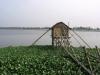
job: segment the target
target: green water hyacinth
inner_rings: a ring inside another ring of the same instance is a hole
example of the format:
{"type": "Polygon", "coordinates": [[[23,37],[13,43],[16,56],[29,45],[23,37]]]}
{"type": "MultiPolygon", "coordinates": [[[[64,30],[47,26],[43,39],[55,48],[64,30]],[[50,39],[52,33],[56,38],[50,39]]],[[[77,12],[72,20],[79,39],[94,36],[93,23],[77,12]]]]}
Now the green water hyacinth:
{"type": "MultiPolygon", "coordinates": [[[[75,65],[75,63],[71,62],[70,58],[66,58],[64,57],[64,53],[62,49],[63,48],[55,48],[51,46],[32,46],[28,47],[30,46],[24,47],[25,46],[21,46],[19,47],[12,47],[0,48],[0,75],[85,75],[81,70],[79,66],[75,65]]],[[[97,72],[97,75],[99,75],[100,73],[100,72],[97,72]]],[[[98,67],[100,70],[100,63],[98,67]]],[[[79,57],[80,60],[84,59],[82,57],[82,59],[79,57]]],[[[93,63],[94,65],[97,63],[93,63]]],[[[81,57],[82,55],[79,54],[81,57]]],[[[78,55],[78,51],[77,54],[78,55]]]]}

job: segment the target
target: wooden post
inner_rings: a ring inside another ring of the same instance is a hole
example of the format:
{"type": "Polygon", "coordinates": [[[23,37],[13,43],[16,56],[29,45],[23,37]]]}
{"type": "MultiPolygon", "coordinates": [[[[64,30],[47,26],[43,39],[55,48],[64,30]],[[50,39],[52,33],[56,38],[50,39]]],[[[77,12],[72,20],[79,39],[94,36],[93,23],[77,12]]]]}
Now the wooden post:
{"type": "Polygon", "coordinates": [[[51,31],[52,41],[52,46],[54,46],[54,38],[53,34],[54,36],[53,28],[53,26],[51,30],[53,31],[51,31]]]}
{"type": "Polygon", "coordinates": [[[99,58],[100,58],[100,52],[97,46],[94,47],[96,48],[99,58]]]}

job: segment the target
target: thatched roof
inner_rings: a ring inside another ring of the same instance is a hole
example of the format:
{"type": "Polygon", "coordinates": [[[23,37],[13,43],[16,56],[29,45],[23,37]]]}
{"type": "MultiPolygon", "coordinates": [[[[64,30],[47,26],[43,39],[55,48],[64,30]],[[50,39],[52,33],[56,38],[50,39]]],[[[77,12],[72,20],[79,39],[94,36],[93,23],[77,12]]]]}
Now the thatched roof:
{"type": "Polygon", "coordinates": [[[52,28],[58,27],[62,27],[60,28],[64,27],[62,28],[67,28],[71,29],[69,26],[62,22],[60,22],[56,23],[53,27],[52,25],[52,28]]]}

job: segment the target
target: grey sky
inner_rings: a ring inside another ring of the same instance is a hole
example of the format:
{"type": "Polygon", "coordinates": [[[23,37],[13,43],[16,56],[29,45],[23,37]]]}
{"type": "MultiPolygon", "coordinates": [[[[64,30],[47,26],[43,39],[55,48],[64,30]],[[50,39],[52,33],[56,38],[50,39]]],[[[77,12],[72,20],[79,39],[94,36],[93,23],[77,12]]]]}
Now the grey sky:
{"type": "Polygon", "coordinates": [[[41,26],[39,27],[51,26],[56,23],[62,21],[67,24],[69,20],[71,28],[72,27],[75,26],[87,26],[96,27],[100,27],[100,0],[0,0],[0,26],[6,27],[11,26],[16,27],[14,26],[21,27],[34,27],[39,26],[37,27],[41,26]]]}

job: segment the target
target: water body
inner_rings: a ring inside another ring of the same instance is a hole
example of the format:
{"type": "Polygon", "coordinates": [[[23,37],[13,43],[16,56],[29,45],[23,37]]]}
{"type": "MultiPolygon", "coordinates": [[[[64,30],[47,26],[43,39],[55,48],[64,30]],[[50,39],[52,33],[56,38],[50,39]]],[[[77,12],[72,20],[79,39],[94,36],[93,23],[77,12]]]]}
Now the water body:
{"type": "MultiPolygon", "coordinates": [[[[30,30],[16,29],[15,30],[11,29],[0,29],[0,47],[15,46],[26,46],[30,45],[40,36],[47,30],[45,29],[38,29],[30,30]]],[[[96,44],[99,48],[100,46],[100,32],[90,32],[76,31],[91,47],[94,47],[96,44]]],[[[39,45],[51,45],[51,31],[49,31],[46,35],[41,38],[36,44],[39,45]]],[[[80,44],[75,41],[75,40],[72,36],[70,40],[71,45],[78,46],[80,46],[80,44]]],[[[86,46],[85,45],[76,35],[72,33],[75,37],[75,39],[76,37],[78,41],[79,39],[79,43],[80,42],[82,46],[86,46]]]]}

